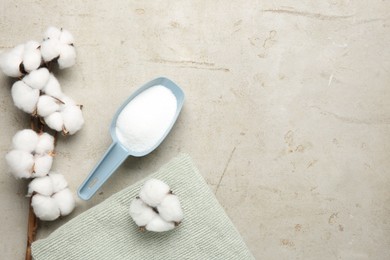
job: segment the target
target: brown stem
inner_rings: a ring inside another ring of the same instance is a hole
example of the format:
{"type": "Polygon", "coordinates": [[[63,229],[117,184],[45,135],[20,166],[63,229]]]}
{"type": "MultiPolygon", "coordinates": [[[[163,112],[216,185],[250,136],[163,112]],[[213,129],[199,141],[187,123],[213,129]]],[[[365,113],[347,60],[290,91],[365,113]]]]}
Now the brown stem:
{"type": "Polygon", "coordinates": [[[32,197],[30,199],[29,213],[28,220],[27,245],[26,250],[26,255],[25,259],[28,260],[32,260],[31,250],[31,246],[32,244],[35,240],[36,235],[38,226],[38,220],[34,213],[31,203],[32,197]]]}
{"type": "Polygon", "coordinates": [[[30,126],[32,130],[36,131],[35,125],[36,123],[35,122],[35,118],[32,114],[31,116],[30,119],[30,126]]]}

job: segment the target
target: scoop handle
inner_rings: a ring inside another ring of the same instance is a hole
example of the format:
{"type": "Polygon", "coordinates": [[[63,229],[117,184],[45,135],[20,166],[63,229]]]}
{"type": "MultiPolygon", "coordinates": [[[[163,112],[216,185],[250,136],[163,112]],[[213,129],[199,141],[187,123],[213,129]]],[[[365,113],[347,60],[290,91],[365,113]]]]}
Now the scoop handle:
{"type": "Polygon", "coordinates": [[[78,190],[78,195],[81,199],[85,200],[89,200],[97,191],[107,180],[115,171],[129,155],[127,151],[118,143],[114,142],[108,149],[100,161],[81,185],[78,190]]]}

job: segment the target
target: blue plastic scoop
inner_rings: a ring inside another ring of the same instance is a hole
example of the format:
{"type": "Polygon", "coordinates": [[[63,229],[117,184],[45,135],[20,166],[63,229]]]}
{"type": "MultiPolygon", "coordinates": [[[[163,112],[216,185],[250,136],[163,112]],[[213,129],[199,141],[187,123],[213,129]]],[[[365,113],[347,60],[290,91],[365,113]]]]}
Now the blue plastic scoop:
{"type": "Polygon", "coordinates": [[[175,83],[168,79],[163,77],[160,77],[147,83],[134,92],[122,105],[115,114],[110,127],[110,132],[113,142],[99,162],[80,186],[78,192],[79,197],[84,200],[89,200],[107,180],[124,161],[129,156],[140,157],[148,154],[158,147],[168,134],[173,126],[180,112],[184,102],[184,93],[175,83]],[[144,91],[154,86],[158,86],[159,85],[165,87],[171,91],[175,97],[177,102],[176,114],[174,116],[168,128],[159,140],[151,147],[142,151],[134,151],[130,150],[123,144],[119,141],[116,131],[117,120],[123,109],[136,97],[144,91]]]}

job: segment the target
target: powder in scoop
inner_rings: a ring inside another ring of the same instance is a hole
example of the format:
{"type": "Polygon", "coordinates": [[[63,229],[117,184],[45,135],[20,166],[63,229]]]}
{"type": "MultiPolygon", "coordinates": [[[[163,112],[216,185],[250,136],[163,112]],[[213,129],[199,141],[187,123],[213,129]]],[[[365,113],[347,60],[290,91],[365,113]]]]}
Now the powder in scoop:
{"type": "Polygon", "coordinates": [[[171,90],[161,85],[156,85],[143,91],[127,104],[118,117],[116,125],[116,134],[121,144],[125,146],[129,151],[142,152],[151,149],[163,136],[171,124],[175,116],[177,108],[177,100],[171,90]]]}

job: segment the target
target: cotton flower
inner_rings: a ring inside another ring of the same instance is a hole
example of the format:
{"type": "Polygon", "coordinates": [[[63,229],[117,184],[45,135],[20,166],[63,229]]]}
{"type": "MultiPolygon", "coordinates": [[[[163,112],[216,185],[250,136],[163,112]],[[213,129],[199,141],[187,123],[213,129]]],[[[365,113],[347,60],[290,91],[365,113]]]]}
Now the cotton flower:
{"type": "Polygon", "coordinates": [[[64,189],[68,186],[67,182],[64,176],[60,174],[56,173],[52,173],[48,176],[50,176],[53,186],[53,192],[56,193],[64,189]]]}
{"type": "Polygon", "coordinates": [[[54,137],[46,133],[41,133],[39,134],[30,129],[25,129],[16,133],[12,139],[12,149],[6,156],[6,161],[9,166],[11,173],[17,178],[30,178],[41,177],[47,175],[52,167],[54,143],[54,137]]]}
{"type": "Polygon", "coordinates": [[[72,212],[75,207],[75,201],[71,192],[68,188],[66,188],[52,195],[52,197],[56,202],[60,211],[60,214],[63,216],[68,215],[72,212]]]}
{"type": "Polygon", "coordinates": [[[51,173],[47,176],[43,177],[34,179],[30,182],[28,190],[28,196],[32,196],[32,201],[31,205],[33,208],[35,215],[42,220],[47,221],[51,221],[56,219],[60,216],[64,216],[70,214],[73,210],[75,206],[75,201],[71,192],[67,187],[68,185],[63,175],[55,173],[51,173]]]}
{"type": "Polygon", "coordinates": [[[0,68],[6,76],[15,77],[19,77],[34,70],[38,69],[41,64],[42,56],[41,58],[40,44],[35,41],[28,41],[27,43],[18,45],[12,49],[4,53],[0,57],[0,68]]]}
{"type": "Polygon", "coordinates": [[[51,154],[54,149],[54,137],[47,133],[41,133],[38,137],[38,141],[36,146],[35,149],[35,153],[38,154],[51,154]]]}
{"type": "Polygon", "coordinates": [[[50,170],[52,166],[53,158],[51,155],[45,154],[43,155],[35,155],[34,158],[34,164],[32,177],[41,177],[47,175],[50,170]]]}
{"type": "Polygon", "coordinates": [[[84,123],[84,119],[81,111],[81,107],[76,104],[72,99],[64,95],[57,99],[45,96],[40,96],[38,103],[38,115],[44,117],[44,120],[47,125],[54,130],[58,131],[62,131],[65,135],[69,134],[72,135],[81,129],[84,123]]]}
{"type": "Polygon", "coordinates": [[[45,122],[50,128],[59,132],[63,130],[63,120],[62,116],[60,112],[55,112],[45,117],[44,120],[45,122]]]}
{"type": "Polygon", "coordinates": [[[175,225],[173,222],[168,222],[158,215],[150,221],[146,226],[145,228],[149,231],[157,232],[161,232],[168,231],[174,229],[175,225]]]}
{"type": "Polygon", "coordinates": [[[27,85],[34,89],[38,89],[40,90],[45,87],[49,79],[50,74],[47,68],[42,68],[33,71],[27,75],[23,78],[23,82],[27,85]]]}
{"type": "Polygon", "coordinates": [[[129,211],[135,223],[139,226],[146,226],[157,214],[150,206],[143,202],[140,198],[136,198],[131,202],[129,211]]]}
{"type": "Polygon", "coordinates": [[[44,61],[49,62],[55,60],[58,62],[60,69],[68,68],[75,64],[76,54],[75,49],[73,45],[74,43],[74,39],[70,32],[64,29],[63,28],[59,29],[55,27],[49,27],[46,31],[44,35],[44,40],[41,45],[41,50],[42,56],[44,61]]]}
{"type": "MultiPolygon", "coordinates": [[[[49,27],[45,33],[43,42],[29,41],[5,52],[0,55],[0,68],[7,76],[20,78],[12,85],[11,94],[15,106],[25,112],[37,117],[43,124],[43,118],[48,126],[58,131],[62,131],[66,134],[73,134],[81,128],[84,122],[80,107],[73,100],[63,94],[59,82],[49,70],[51,66],[47,62],[57,61],[60,69],[72,66],[75,62],[76,55],[73,36],[66,30],[49,27]]],[[[75,201],[66,181],[63,175],[50,172],[53,162],[55,139],[50,134],[42,132],[42,127],[41,132],[37,133],[29,129],[22,130],[16,133],[12,140],[12,150],[7,153],[5,158],[11,172],[16,178],[33,178],[29,185],[27,195],[32,197],[31,204],[36,216],[42,220],[50,221],[71,213],[75,206],[75,201]]],[[[39,125],[32,128],[41,128],[39,125]]]]}
{"type": "Polygon", "coordinates": [[[22,81],[18,81],[13,84],[11,91],[12,98],[15,105],[17,107],[27,113],[28,113],[32,114],[35,110],[36,109],[36,105],[38,101],[40,93],[38,89],[33,89],[22,81]]]}
{"type": "Polygon", "coordinates": [[[33,114],[37,113],[41,116],[46,116],[58,109],[58,102],[60,102],[59,98],[64,96],[59,83],[57,79],[49,72],[47,68],[42,68],[33,71],[22,79],[14,83],[11,90],[12,96],[15,106],[27,113],[33,114]]]}
{"type": "Polygon", "coordinates": [[[46,124],[52,129],[67,134],[72,135],[81,129],[84,123],[84,119],[82,114],[81,107],[74,102],[71,98],[63,94],[60,86],[56,78],[45,68],[41,68],[32,72],[19,81],[15,82],[12,88],[12,96],[15,106],[24,111],[33,115],[37,115],[43,118],[46,124]]]}
{"type": "Polygon", "coordinates": [[[42,195],[49,196],[51,196],[53,193],[53,184],[51,178],[52,177],[46,176],[44,177],[36,178],[31,181],[28,187],[28,192],[27,196],[31,196],[34,193],[38,193],[42,195]]]}
{"type": "Polygon", "coordinates": [[[27,152],[31,153],[35,150],[37,145],[39,141],[39,137],[37,133],[34,131],[30,129],[23,129],[25,130],[18,131],[14,136],[12,139],[12,144],[14,149],[19,150],[27,151],[27,152]]]}
{"type": "Polygon", "coordinates": [[[31,201],[31,205],[36,216],[40,219],[44,221],[52,221],[56,219],[60,216],[61,213],[56,201],[52,198],[51,197],[38,194],[37,194],[33,196],[31,201]]]}
{"type": "Polygon", "coordinates": [[[168,185],[165,183],[159,180],[155,179],[151,179],[147,181],[146,181],[142,188],[140,192],[140,198],[146,203],[152,207],[156,207],[157,205],[161,203],[164,198],[168,193],[170,189],[168,185]]]}
{"type": "Polygon", "coordinates": [[[38,101],[37,104],[37,114],[42,117],[46,117],[60,109],[60,101],[57,99],[47,95],[43,95],[41,96],[40,96],[38,101]]]}
{"type": "Polygon", "coordinates": [[[169,186],[165,183],[156,179],[150,179],[143,185],[140,191],[140,196],[131,201],[129,211],[130,215],[136,224],[142,229],[155,232],[162,232],[174,229],[183,219],[183,212],[178,197],[171,192],[169,186]]]}
{"type": "Polygon", "coordinates": [[[4,53],[0,56],[0,67],[4,74],[11,77],[18,77],[22,76],[22,72],[20,70],[20,66],[22,62],[24,49],[24,45],[20,44],[15,47],[9,51],[4,53]]]}
{"type": "Polygon", "coordinates": [[[72,105],[64,106],[64,107],[61,112],[62,114],[63,122],[64,126],[63,127],[64,133],[72,135],[81,129],[84,123],[84,119],[82,115],[81,108],[81,107],[74,104],[72,105]]]}
{"type": "Polygon", "coordinates": [[[183,218],[183,213],[181,207],[180,202],[177,196],[172,194],[168,194],[168,195],[164,197],[163,201],[157,206],[157,210],[162,218],[167,221],[180,222],[183,218]]]}
{"type": "Polygon", "coordinates": [[[24,52],[22,57],[23,61],[22,60],[23,67],[24,69],[27,73],[37,69],[41,64],[42,59],[40,49],[40,45],[38,42],[34,41],[28,41],[24,46],[24,52]]]}
{"type": "Polygon", "coordinates": [[[6,154],[6,161],[10,169],[10,170],[16,178],[30,178],[31,176],[34,164],[34,158],[32,154],[28,152],[20,150],[13,150],[6,154]]]}
{"type": "Polygon", "coordinates": [[[56,98],[60,98],[63,94],[59,83],[58,81],[52,73],[49,75],[49,79],[45,86],[44,86],[42,90],[45,94],[56,98]]]}

